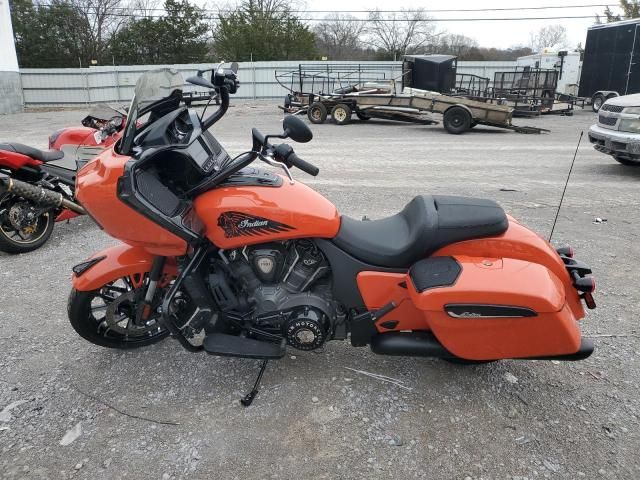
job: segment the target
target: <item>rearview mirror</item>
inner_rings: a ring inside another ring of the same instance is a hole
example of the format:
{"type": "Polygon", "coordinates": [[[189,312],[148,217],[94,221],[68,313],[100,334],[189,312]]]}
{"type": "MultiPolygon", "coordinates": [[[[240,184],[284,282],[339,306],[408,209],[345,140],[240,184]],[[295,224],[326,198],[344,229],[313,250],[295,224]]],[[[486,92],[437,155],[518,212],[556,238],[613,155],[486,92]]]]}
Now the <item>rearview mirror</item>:
{"type": "Polygon", "coordinates": [[[306,143],[312,140],[313,136],[312,132],[306,124],[298,117],[291,115],[285,117],[283,124],[285,136],[299,143],[306,143]]]}
{"type": "Polygon", "coordinates": [[[215,87],[210,81],[203,77],[200,74],[196,76],[192,76],[186,79],[187,82],[196,85],[204,87],[210,89],[215,89],[215,87]]]}
{"type": "Polygon", "coordinates": [[[239,66],[237,62],[233,62],[232,64],[231,62],[230,69],[236,74],[237,74],[239,66]]]}

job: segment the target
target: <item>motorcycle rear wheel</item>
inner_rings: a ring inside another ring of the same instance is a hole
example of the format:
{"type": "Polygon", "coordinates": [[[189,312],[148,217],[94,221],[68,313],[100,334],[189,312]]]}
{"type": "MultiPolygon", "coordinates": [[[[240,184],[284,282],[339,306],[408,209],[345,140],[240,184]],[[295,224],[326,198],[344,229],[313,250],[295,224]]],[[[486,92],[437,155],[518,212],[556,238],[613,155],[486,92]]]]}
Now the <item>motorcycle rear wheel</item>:
{"type": "Polygon", "coordinates": [[[10,194],[0,196],[0,251],[13,254],[26,253],[37,249],[46,243],[52,234],[55,222],[53,211],[46,212],[39,216],[32,225],[22,228],[16,228],[11,222],[9,218],[9,213],[12,208],[19,203],[27,204],[27,202],[10,194]]]}
{"type": "Polygon", "coordinates": [[[144,282],[137,282],[138,288],[133,285],[132,279],[127,277],[105,284],[102,288],[91,291],[80,291],[72,289],[68,302],[68,317],[73,328],[83,338],[96,345],[109,348],[124,349],[132,349],[150,345],[159,342],[170,334],[158,321],[158,314],[153,311],[144,324],[138,324],[135,319],[139,304],[144,296],[140,289],[145,289],[144,282]]]}

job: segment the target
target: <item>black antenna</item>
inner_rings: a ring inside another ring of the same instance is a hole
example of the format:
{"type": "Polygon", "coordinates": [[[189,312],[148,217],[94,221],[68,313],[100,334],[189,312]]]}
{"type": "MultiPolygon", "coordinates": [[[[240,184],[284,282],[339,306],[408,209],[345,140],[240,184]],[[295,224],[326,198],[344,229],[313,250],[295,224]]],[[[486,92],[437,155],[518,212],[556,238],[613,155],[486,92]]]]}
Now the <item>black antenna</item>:
{"type": "Polygon", "coordinates": [[[581,141],[584,132],[581,131],[580,135],[573,158],[563,191],[560,201],[549,237],[548,241],[551,242],[551,241],[561,208],[566,191],[572,171],[576,158],[577,154],[581,141]]]}

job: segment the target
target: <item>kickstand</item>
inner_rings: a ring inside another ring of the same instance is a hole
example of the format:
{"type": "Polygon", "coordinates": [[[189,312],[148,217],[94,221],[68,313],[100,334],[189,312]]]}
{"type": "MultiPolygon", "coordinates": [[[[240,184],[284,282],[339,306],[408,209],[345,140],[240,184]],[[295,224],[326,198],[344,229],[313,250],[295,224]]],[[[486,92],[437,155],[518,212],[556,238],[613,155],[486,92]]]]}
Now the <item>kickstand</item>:
{"type": "Polygon", "coordinates": [[[258,392],[258,388],[260,384],[262,377],[267,366],[268,360],[265,359],[262,364],[258,375],[253,388],[251,392],[246,395],[245,397],[240,400],[241,404],[246,407],[250,406],[258,392]]]}

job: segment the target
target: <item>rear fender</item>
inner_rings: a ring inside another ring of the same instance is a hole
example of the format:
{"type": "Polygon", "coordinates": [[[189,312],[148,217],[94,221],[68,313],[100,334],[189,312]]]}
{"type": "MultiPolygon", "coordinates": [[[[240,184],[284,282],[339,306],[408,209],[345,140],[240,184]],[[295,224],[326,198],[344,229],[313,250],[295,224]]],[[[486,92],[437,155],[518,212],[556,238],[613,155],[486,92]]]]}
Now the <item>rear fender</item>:
{"type": "MultiPolygon", "coordinates": [[[[72,278],[73,288],[79,291],[90,291],[98,289],[108,283],[127,276],[132,276],[149,272],[155,256],[140,247],[133,247],[125,244],[121,244],[98,252],[86,261],[75,266],[72,278]]],[[[177,276],[177,266],[174,258],[169,258],[165,267],[165,275],[177,276]]]]}
{"type": "Polygon", "coordinates": [[[80,214],[76,212],[74,212],[68,209],[65,209],[61,211],[61,213],[56,217],[55,221],[58,222],[69,220],[78,216],[80,216],[80,214]]]}

